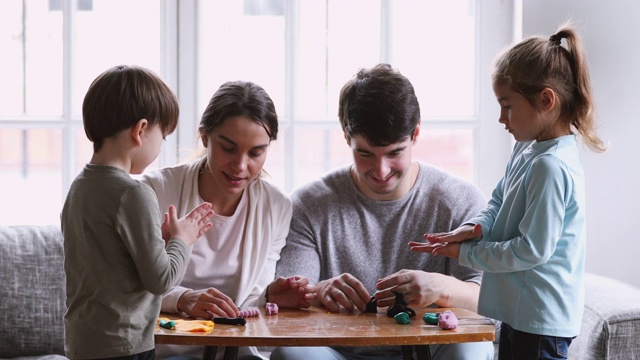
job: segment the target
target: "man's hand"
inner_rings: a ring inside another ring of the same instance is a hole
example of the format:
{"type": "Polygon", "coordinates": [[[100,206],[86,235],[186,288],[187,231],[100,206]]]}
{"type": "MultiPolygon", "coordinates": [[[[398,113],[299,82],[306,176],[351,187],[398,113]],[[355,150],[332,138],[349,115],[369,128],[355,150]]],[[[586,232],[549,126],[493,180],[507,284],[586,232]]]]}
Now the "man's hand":
{"type": "Polygon", "coordinates": [[[200,290],[188,290],[181,295],[176,306],[178,310],[187,314],[191,317],[197,318],[210,319],[214,316],[225,317],[238,317],[239,310],[232,300],[232,299],[220,291],[214,288],[209,288],[200,290]]]}
{"type": "Polygon", "coordinates": [[[376,287],[378,291],[374,296],[377,300],[378,307],[384,307],[393,305],[395,301],[395,295],[392,291],[403,293],[404,297],[408,304],[420,308],[435,304],[442,307],[447,305],[445,302],[444,290],[447,286],[449,276],[437,273],[433,273],[417,270],[411,270],[403,269],[378,281],[376,287]]]}
{"type": "Polygon", "coordinates": [[[357,309],[361,311],[365,311],[366,305],[370,300],[371,296],[368,292],[365,287],[360,281],[350,274],[345,273],[336,277],[319,282],[317,286],[318,301],[331,312],[338,312],[342,308],[351,312],[357,309]]]}
{"type": "Polygon", "coordinates": [[[267,297],[270,302],[274,303],[283,308],[307,308],[311,306],[310,301],[317,299],[317,289],[315,285],[310,285],[308,278],[299,276],[295,276],[287,278],[281,277],[277,278],[268,286],[267,293],[267,297]]]}
{"type": "Polygon", "coordinates": [[[477,301],[479,293],[479,285],[475,283],[462,281],[454,277],[438,273],[434,273],[417,270],[411,270],[403,269],[378,281],[376,287],[378,291],[374,296],[377,300],[378,307],[384,307],[393,305],[395,301],[395,295],[392,291],[403,293],[404,297],[408,304],[416,309],[423,308],[434,304],[440,307],[458,307],[468,309],[473,311],[477,311],[477,301]]]}

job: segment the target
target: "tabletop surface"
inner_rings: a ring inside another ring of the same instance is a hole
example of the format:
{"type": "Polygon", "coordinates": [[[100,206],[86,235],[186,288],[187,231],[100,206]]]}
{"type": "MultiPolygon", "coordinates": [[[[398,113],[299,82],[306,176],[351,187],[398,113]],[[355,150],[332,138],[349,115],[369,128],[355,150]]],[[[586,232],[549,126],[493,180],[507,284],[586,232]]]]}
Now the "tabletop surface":
{"type": "MultiPolygon", "coordinates": [[[[371,346],[394,345],[419,345],[466,342],[491,341],[495,340],[495,326],[490,320],[468,310],[455,308],[450,308],[459,319],[458,327],[453,330],[443,330],[435,325],[428,325],[421,319],[426,311],[418,311],[416,317],[412,318],[410,324],[399,324],[392,318],[386,316],[386,309],[379,308],[377,313],[344,312],[334,313],[318,308],[308,309],[280,309],[279,313],[274,315],[265,315],[263,308],[259,317],[248,317],[245,326],[215,324],[213,331],[206,333],[179,332],[172,330],[156,327],[155,340],[157,344],[240,346],[371,346]]],[[[447,309],[427,309],[426,312],[443,311],[447,309]]],[[[161,314],[161,317],[180,318],[174,315],[161,314]]]]}

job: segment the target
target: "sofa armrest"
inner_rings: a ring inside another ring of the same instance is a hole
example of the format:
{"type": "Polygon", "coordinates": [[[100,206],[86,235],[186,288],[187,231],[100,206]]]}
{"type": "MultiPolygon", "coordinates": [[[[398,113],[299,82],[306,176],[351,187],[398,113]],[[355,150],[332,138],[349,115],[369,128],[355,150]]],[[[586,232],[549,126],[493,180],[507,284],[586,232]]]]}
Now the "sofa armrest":
{"type": "Polygon", "coordinates": [[[586,274],[585,281],[585,304],[583,320],[580,334],[572,343],[569,349],[569,359],[592,360],[613,360],[640,359],[640,289],[634,287],[613,279],[593,274],[586,274]]]}
{"type": "Polygon", "coordinates": [[[65,284],[65,275],[63,265],[63,243],[61,231],[58,226],[0,226],[0,358],[8,358],[57,354],[64,355],[64,340],[65,284]]]}

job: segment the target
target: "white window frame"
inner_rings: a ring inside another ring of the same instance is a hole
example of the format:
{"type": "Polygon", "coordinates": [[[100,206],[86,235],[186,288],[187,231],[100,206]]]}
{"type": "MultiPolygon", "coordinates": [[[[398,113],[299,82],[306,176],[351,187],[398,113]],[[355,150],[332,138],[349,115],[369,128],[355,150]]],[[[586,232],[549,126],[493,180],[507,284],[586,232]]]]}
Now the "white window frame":
{"type": "MultiPolygon", "coordinates": [[[[491,1],[469,0],[479,15],[476,25],[477,57],[476,82],[477,109],[474,117],[453,122],[449,119],[440,121],[435,120],[423,121],[422,126],[424,130],[448,128],[464,128],[473,130],[474,146],[474,159],[473,182],[488,196],[504,171],[504,166],[511,149],[510,137],[497,122],[499,109],[492,91],[490,76],[491,62],[500,49],[513,40],[517,23],[513,21],[518,1],[491,1]]],[[[185,149],[193,149],[196,145],[196,120],[201,116],[198,112],[201,107],[198,101],[198,74],[200,66],[198,62],[198,34],[201,0],[177,1],[178,23],[178,37],[180,60],[178,64],[178,94],[181,104],[181,118],[187,120],[179,122],[178,135],[178,147],[185,149]]],[[[339,124],[335,121],[312,120],[296,121],[291,119],[291,113],[295,117],[296,112],[294,99],[296,87],[295,79],[297,59],[298,8],[301,0],[285,0],[285,86],[285,116],[280,117],[281,127],[286,129],[285,191],[290,192],[294,186],[297,139],[296,133],[301,129],[315,128],[320,129],[339,129],[339,124]]],[[[388,50],[391,46],[391,22],[392,0],[382,0],[381,45],[380,62],[394,63],[391,54],[388,50]]]]}
{"type": "MultiPolygon", "coordinates": [[[[521,26],[519,13],[522,7],[521,0],[503,1],[470,0],[479,16],[476,24],[477,44],[477,108],[476,117],[453,124],[449,121],[423,121],[423,131],[440,128],[462,127],[473,130],[474,142],[474,183],[488,196],[502,174],[513,142],[497,121],[499,110],[492,91],[489,74],[492,60],[500,49],[518,37],[521,26]]],[[[162,4],[162,51],[163,55],[161,75],[179,97],[181,106],[181,119],[176,133],[168,137],[158,162],[158,166],[172,165],[180,160],[180,149],[192,149],[196,147],[197,119],[201,117],[198,92],[200,67],[198,50],[201,0],[160,0],[162,4]]],[[[63,33],[64,39],[63,58],[63,116],[52,119],[34,116],[3,117],[0,121],[0,127],[32,129],[39,128],[55,128],[62,130],[62,178],[61,199],[65,197],[71,183],[76,175],[74,159],[76,155],[75,133],[82,127],[82,122],[73,117],[73,70],[75,0],[63,0],[63,33]]],[[[286,91],[285,95],[286,117],[281,117],[281,126],[286,130],[285,191],[290,192],[294,187],[297,139],[297,133],[302,129],[340,129],[337,121],[316,120],[292,121],[291,116],[296,114],[294,97],[296,84],[295,80],[297,57],[296,53],[298,20],[297,16],[300,0],[285,0],[286,37],[285,74],[286,91]]],[[[381,45],[380,61],[394,64],[391,55],[386,49],[390,48],[390,38],[392,0],[382,0],[381,45]]]]}

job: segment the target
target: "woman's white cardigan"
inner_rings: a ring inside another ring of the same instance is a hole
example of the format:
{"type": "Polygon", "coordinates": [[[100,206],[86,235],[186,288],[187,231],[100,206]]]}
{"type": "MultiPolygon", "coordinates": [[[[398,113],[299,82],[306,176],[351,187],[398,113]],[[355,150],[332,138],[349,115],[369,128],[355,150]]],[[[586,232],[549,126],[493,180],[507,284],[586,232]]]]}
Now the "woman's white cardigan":
{"type": "MultiPolygon", "coordinates": [[[[228,294],[239,307],[264,306],[266,286],[275,278],[275,268],[288,233],[292,212],[291,202],[287,195],[273,185],[258,177],[245,190],[242,196],[248,196],[246,203],[248,208],[246,218],[238,218],[237,221],[243,221],[245,239],[234,239],[230,241],[242,241],[243,246],[239,269],[240,286],[237,294],[228,294]]],[[[166,212],[170,205],[175,205],[179,218],[185,215],[201,202],[198,190],[198,175],[206,158],[201,158],[193,162],[148,172],[142,177],[142,181],[150,185],[157,194],[160,209],[162,213],[166,212]]],[[[177,300],[187,288],[176,286],[163,296],[162,311],[166,312],[177,313],[177,300]]],[[[216,264],[190,264],[199,268],[215,268],[216,264]]]]}

